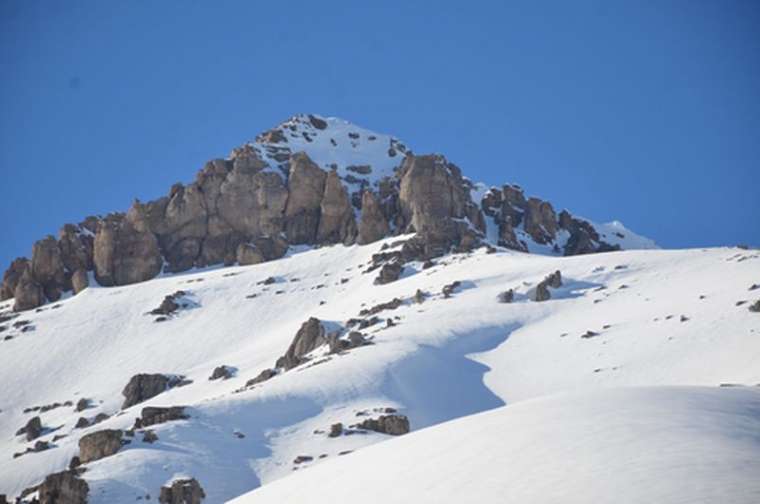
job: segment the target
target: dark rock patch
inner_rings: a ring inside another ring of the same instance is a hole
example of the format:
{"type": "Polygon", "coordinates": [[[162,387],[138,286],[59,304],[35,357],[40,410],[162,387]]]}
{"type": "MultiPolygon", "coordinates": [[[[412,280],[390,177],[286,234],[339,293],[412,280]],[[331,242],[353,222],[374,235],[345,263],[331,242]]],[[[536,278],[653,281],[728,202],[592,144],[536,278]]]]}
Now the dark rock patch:
{"type": "Polygon", "coordinates": [[[215,368],[208,380],[214,380],[223,379],[225,380],[231,378],[234,374],[234,368],[229,367],[225,365],[222,365],[215,368]]]}
{"type": "Polygon", "coordinates": [[[442,289],[442,293],[445,299],[446,298],[450,298],[461,285],[461,281],[455,281],[450,284],[445,285],[442,289]]]}
{"type": "Polygon", "coordinates": [[[394,310],[399,307],[403,305],[403,300],[399,298],[395,298],[389,302],[381,303],[368,309],[363,309],[358,313],[362,317],[371,316],[386,310],[394,310]]]}
{"type": "Polygon", "coordinates": [[[24,435],[27,441],[31,441],[37,438],[42,434],[43,430],[41,420],[39,416],[35,416],[29,420],[25,426],[19,429],[16,433],[17,436],[24,435]]]}
{"type": "Polygon", "coordinates": [[[514,292],[513,288],[508,290],[500,293],[497,297],[499,302],[502,303],[512,303],[514,300],[514,292]]]}
{"type": "Polygon", "coordinates": [[[125,409],[156,396],[161,393],[171,388],[181,386],[190,383],[181,376],[169,376],[161,374],[139,374],[132,377],[121,393],[126,398],[121,408],[125,409]]]}
{"type": "Polygon", "coordinates": [[[758,300],[756,301],[748,307],[749,312],[760,313],[760,300],[758,300]]]}
{"type": "Polygon", "coordinates": [[[173,406],[171,407],[144,407],[141,412],[141,416],[135,419],[133,429],[138,429],[175,420],[182,420],[190,418],[185,412],[185,406],[173,406]]]}
{"type": "Polygon", "coordinates": [[[268,380],[272,378],[277,374],[276,370],[270,369],[265,369],[254,378],[251,379],[246,382],[245,386],[249,387],[268,380]]]}
{"type": "Polygon", "coordinates": [[[123,434],[122,430],[107,429],[88,434],[79,439],[80,459],[83,464],[110,456],[118,452],[124,443],[122,438],[123,434]]]}
{"type": "Polygon", "coordinates": [[[306,360],[304,356],[320,346],[326,344],[327,342],[325,329],[320,320],[313,317],[302,324],[302,325],[284,356],[278,359],[276,363],[276,368],[282,368],[286,371],[295,367],[302,363],[306,360]]]}
{"type": "Polygon", "coordinates": [[[388,415],[383,415],[375,419],[367,419],[355,426],[359,428],[396,436],[408,433],[410,430],[410,426],[408,418],[406,416],[397,414],[390,414],[388,415]]]}
{"type": "Polygon", "coordinates": [[[374,281],[374,285],[383,285],[398,280],[404,268],[400,262],[394,261],[385,264],[382,266],[378,275],[374,281]]]}
{"type": "Polygon", "coordinates": [[[190,479],[182,479],[173,481],[170,486],[162,486],[160,490],[159,501],[160,504],[200,504],[206,496],[204,491],[200,484],[194,477],[190,479]]]}

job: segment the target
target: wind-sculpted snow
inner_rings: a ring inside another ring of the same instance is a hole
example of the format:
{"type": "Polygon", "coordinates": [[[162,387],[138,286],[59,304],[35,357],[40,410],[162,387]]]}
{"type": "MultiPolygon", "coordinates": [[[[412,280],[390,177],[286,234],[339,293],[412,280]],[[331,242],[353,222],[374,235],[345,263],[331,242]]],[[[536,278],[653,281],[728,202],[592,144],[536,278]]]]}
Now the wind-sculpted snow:
{"type": "MultiPolygon", "coordinates": [[[[210,503],[219,503],[294,473],[309,473],[332,459],[363,460],[364,448],[391,437],[351,426],[393,411],[410,419],[410,441],[419,429],[490,409],[507,412],[524,400],[560,392],[592,391],[613,386],[703,385],[709,397],[743,397],[746,392],[718,389],[721,384],[757,385],[760,381],[760,316],[747,309],[760,295],[749,287],[760,282],[760,251],[735,249],[629,251],[561,258],[482,248],[470,253],[443,256],[430,265],[409,261],[398,281],[375,286],[372,254],[396,250],[404,235],[364,246],[306,248],[271,263],[191,271],[128,286],[93,287],[37,310],[12,315],[9,301],[0,304],[4,330],[0,334],[0,492],[14,497],[49,474],[63,470],[78,451],[79,437],[103,429],[130,429],[145,406],[185,406],[188,418],[150,426],[159,440],[145,443],[140,431],[114,455],[86,464],[91,504],[134,501],[149,494],[155,500],[161,485],[181,475],[198,479],[210,503]],[[307,361],[289,371],[276,370],[270,379],[246,388],[246,382],[272,366],[285,353],[302,324],[312,316],[323,322],[327,333],[348,328],[349,319],[378,322],[360,329],[368,343],[330,354],[326,344],[314,349],[307,361]],[[121,390],[140,372],[182,376],[183,383],[123,411],[121,390]],[[49,449],[13,458],[32,444],[14,433],[38,414],[49,449]],[[192,309],[178,309],[163,321],[149,312],[179,290],[192,302],[192,309]],[[534,302],[528,294],[544,278],[560,269],[563,284],[546,301],[534,302]],[[236,370],[229,379],[208,380],[213,370],[222,364],[236,370]],[[74,429],[80,416],[92,421],[99,413],[111,416],[90,427],[74,429]],[[344,425],[344,435],[328,437],[332,424],[344,425]],[[512,303],[499,302],[499,293],[513,289],[512,303]],[[74,407],[81,398],[89,399],[90,408],[77,412],[74,407]],[[23,409],[57,403],[57,407],[25,413],[23,409]]],[[[524,452],[500,453],[503,481],[512,481],[509,464],[524,452]]],[[[612,411],[595,411],[605,429],[620,418],[612,411]]],[[[740,467],[736,472],[736,492],[749,490],[740,467]]],[[[388,471],[381,460],[368,474],[388,471]]],[[[697,440],[705,432],[684,430],[697,440]]],[[[556,422],[565,415],[554,408],[556,422]]],[[[346,482],[337,476],[331,487],[346,482]]],[[[722,455],[715,450],[714,467],[722,455]]],[[[613,488],[605,482],[597,491],[613,488]]]]}
{"type": "Polygon", "coordinates": [[[511,502],[535,504],[609,502],[624,504],[660,503],[699,503],[754,504],[760,500],[760,391],[690,387],[622,388],[535,399],[446,423],[381,444],[264,487],[231,502],[235,504],[271,504],[287,502],[309,502],[315,504],[358,501],[366,504],[449,503],[475,502],[485,504],[511,502]]]}

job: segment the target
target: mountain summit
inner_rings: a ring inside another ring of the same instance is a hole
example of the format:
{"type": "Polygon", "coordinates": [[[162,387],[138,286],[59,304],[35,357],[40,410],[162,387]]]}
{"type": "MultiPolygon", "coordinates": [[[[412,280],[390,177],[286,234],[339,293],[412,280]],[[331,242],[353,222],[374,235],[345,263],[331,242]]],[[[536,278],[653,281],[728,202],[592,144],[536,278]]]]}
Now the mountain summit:
{"type": "Polygon", "coordinates": [[[654,243],[625,229],[619,222],[601,226],[563,211],[557,213],[551,203],[526,195],[519,186],[488,187],[470,182],[458,167],[439,154],[417,155],[397,138],[372,132],[341,119],[299,114],[232,151],[228,158],[210,160],[197,174],[194,183],[173,185],[166,197],[144,203],[136,201],[127,212],[88,217],[78,224],[65,224],[56,239],[51,235],[33,244],[31,258],[16,258],[3,275],[0,300],[15,298],[15,311],[32,309],[61,298],[67,292],[79,293],[93,282],[105,287],[146,281],[163,273],[174,273],[214,265],[253,264],[280,258],[294,245],[368,244],[389,236],[417,232],[417,237],[404,248],[401,261],[432,259],[452,251],[470,251],[482,246],[498,246],[520,251],[566,256],[623,249],[654,248],[654,243]]]}

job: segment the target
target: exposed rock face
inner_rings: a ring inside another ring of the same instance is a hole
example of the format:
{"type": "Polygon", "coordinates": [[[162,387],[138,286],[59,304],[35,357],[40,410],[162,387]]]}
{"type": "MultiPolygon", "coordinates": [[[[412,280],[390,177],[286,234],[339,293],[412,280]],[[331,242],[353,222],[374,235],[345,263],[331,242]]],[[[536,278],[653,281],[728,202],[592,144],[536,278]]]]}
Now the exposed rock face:
{"type": "Polygon", "coordinates": [[[408,433],[410,430],[410,426],[408,418],[404,415],[392,414],[390,415],[383,415],[376,419],[368,419],[357,425],[360,428],[391,435],[400,435],[408,433]]]}
{"type": "Polygon", "coordinates": [[[191,479],[182,479],[173,481],[170,486],[165,486],[161,487],[159,499],[159,504],[200,504],[206,496],[204,491],[198,481],[193,478],[191,479]]]}
{"type": "Polygon", "coordinates": [[[362,193],[361,206],[362,213],[359,221],[357,243],[361,245],[373,242],[388,236],[390,232],[390,228],[386,219],[374,194],[370,190],[366,190],[362,193]]]}
{"type": "Polygon", "coordinates": [[[56,241],[52,236],[47,236],[46,238],[35,243],[33,247],[31,266],[31,271],[32,275],[36,281],[43,289],[44,294],[49,300],[54,301],[59,299],[63,291],[65,284],[64,266],[61,256],[60,250],[56,241]]]}
{"type": "Polygon", "coordinates": [[[41,420],[39,416],[35,416],[28,421],[27,424],[16,432],[16,435],[25,435],[26,441],[31,441],[39,437],[42,433],[42,425],[41,420]]]}
{"type": "MultiPolygon", "coordinates": [[[[460,170],[439,154],[416,156],[397,140],[391,138],[387,157],[401,165],[378,177],[378,167],[357,157],[352,165],[319,167],[305,152],[293,152],[298,127],[306,143],[329,126],[329,120],[303,114],[257,137],[256,142],[234,149],[228,159],[214,159],[206,163],[191,184],[174,184],[167,196],[145,203],[135,202],[128,212],[86,218],[82,223],[63,225],[56,241],[52,236],[35,243],[31,261],[19,257],[4,274],[0,299],[17,298],[16,310],[27,310],[60,297],[63,291],[79,292],[88,286],[88,273],[93,270],[96,282],[105,286],[130,284],[153,278],[163,269],[174,272],[216,264],[254,264],[283,257],[290,244],[367,244],[397,233],[417,232],[417,236],[404,245],[402,262],[432,258],[451,251],[464,252],[480,246],[486,228],[484,213],[498,225],[500,245],[527,252],[527,238],[558,250],[563,244],[565,256],[616,249],[601,240],[593,225],[563,212],[558,219],[550,203],[534,198],[526,198],[517,185],[490,190],[480,203],[471,201],[474,185],[462,176],[460,170]],[[562,230],[570,234],[565,244],[561,243],[562,230]]],[[[359,133],[351,133],[348,139],[332,140],[332,147],[356,149],[360,141],[359,133]]]]}
{"type": "Polygon", "coordinates": [[[35,280],[32,274],[31,268],[27,265],[17,283],[14,292],[15,303],[14,304],[14,311],[22,311],[34,308],[41,305],[45,302],[45,298],[42,286],[35,280]]]}
{"type": "Polygon", "coordinates": [[[293,368],[304,362],[303,356],[309,353],[320,346],[327,344],[325,329],[320,320],[312,317],[302,325],[284,356],[277,360],[276,367],[288,370],[293,368]]]}
{"type": "Polygon", "coordinates": [[[142,409],[141,416],[135,420],[134,428],[137,429],[170,421],[186,419],[191,418],[185,412],[185,406],[173,406],[171,407],[146,407],[142,409]]]}
{"type": "Polygon", "coordinates": [[[139,403],[156,396],[165,391],[171,386],[173,379],[162,374],[139,374],[132,377],[122,392],[122,395],[126,398],[121,408],[125,409],[139,403]]]}
{"type": "Polygon", "coordinates": [[[139,282],[153,278],[161,271],[162,259],[156,236],[149,230],[147,221],[142,207],[137,203],[130,210],[124,218],[117,217],[101,222],[94,241],[94,261],[96,278],[101,285],[123,285],[139,282]]]}
{"type": "Polygon", "coordinates": [[[78,269],[71,275],[71,281],[73,292],[77,294],[89,286],[89,279],[86,271],[82,269],[78,269]]]}
{"type": "Polygon", "coordinates": [[[39,487],[39,495],[38,499],[40,504],[86,504],[89,490],[88,484],[83,480],[78,477],[76,472],[72,471],[65,471],[49,475],[45,479],[39,487]]]}
{"type": "Polygon", "coordinates": [[[403,270],[403,265],[398,261],[392,261],[387,263],[382,266],[378,275],[374,281],[374,284],[381,285],[389,283],[398,280],[403,270]]]}
{"type": "Polygon", "coordinates": [[[400,170],[401,176],[399,198],[403,227],[406,232],[416,231],[422,239],[425,257],[434,257],[447,253],[452,245],[459,245],[466,240],[471,246],[476,242],[473,231],[463,220],[473,216],[476,222],[471,222],[475,225],[483,226],[483,219],[479,211],[471,202],[468,188],[458,168],[438,155],[414,156],[409,154],[405,159],[400,170]]]}
{"type": "Polygon", "coordinates": [[[84,436],[79,440],[79,446],[80,452],[79,457],[82,464],[107,457],[117,453],[122,446],[122,436],[123,434],[121,430],[108,429],[91,433],[84,436]]]}
{"type": "Polygon", "coordinates": [[[289,194],[285,211],[285,232],[289,242],[293,244],[309,244],[315,242],[319,225],[321,204],[325,188],[327,174],[322,170],[304,153],[296,153],[290,158],[289,194]]]}
{"type": "Polygon", "coordinates": [[[561,272],[558,270],[549,275],[543,280],[537,284],[533,298],[534,301],[540,302],[549,300],[552,297],[548,287],[557,288],[562,286],[561,272]]]}
{"type": "Polygon", "coordinates": [[[353,210],[347,191],[335,170],[331,170],[327,175],[325,182],[324,194],[321,202],[319,224],[316,239],[318,243],[328,244],[337,243],[352,244],[356,239],[358,232],[353,210]]]}
{"type": "Polygon", "coordinates": [[[0,288],[0,301],[9,299],[14,297],[16,287],[22,275],[29,268],[29,261],[25,258],[16,258],[4,273],[2,285],[0,288]]]}
{"type": "Polygon", "coordinates": [[[233,369],[223,365],[222,365],[215,368],[209,378],[209,380],[228,379],[233,376],[233,369]]]}

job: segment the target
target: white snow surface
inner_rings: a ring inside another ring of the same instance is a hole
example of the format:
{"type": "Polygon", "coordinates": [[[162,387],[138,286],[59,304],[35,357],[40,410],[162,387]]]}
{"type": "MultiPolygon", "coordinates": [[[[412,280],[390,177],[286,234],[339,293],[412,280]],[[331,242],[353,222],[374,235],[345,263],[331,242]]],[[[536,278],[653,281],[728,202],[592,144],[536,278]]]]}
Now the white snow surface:
{"type": "Polygon", "coordinates": [[[381,179],[392,176],[401,163],[407,151],[406,146],[395,137],[368,130],[340,118],[301,114],[294,116],[275,128],[283,133],[286,141],[270,142],[260,137],[248,144],[257,151],[262,159],[272,167],[281,165],[273,156],[278,152],[288,152],[292,154],[303,151],[321,168],[327,171],[335,168],[350,192],[356,191],[365,184],[371,188],[375,188],[381,179]],[[318,122],[323,121],[324,129],[316,128],[311,118],[318,122]],[[368,167],[368,174],[350,167],[368,167]]]}
{"type": "MultiPolygon", "coordinates": [[[[89,464],[83,476],[90,486],[90,504],[130,502],[149,494],[155,499],[161,485],[182,474],[199,479],[210,503],[223,502],[292,474],[323,474],[320,464],[339,458],[334,470],[354,459],[357,470],[373,474],[387,469],[367,461],[363,448],[391,437],[373,432],[328,439],[326,432],[335,421],[350,425],[361,420],[357,412],[393,407],[409,417],[413,433],[367,453],[389,458],[391,447],[424,457],[433,442],[452,430],[443,422],[497,408],[492,414],[476,415],[455,424],[478,431],[499,422],[516,427],[537,423],[524,439],[559,430],[533,454],[517,431],[484,455],[483,474],[515,482],[515,492],[537,492],[543,465],[517,468],[520,459],[547,461],[547,471],[572,465],[584,487],[581,497],[614,491],[614,482],[589,475],[604,469],[601,457],[572,457],[572,437],[560,442],[563,417],[569,418],[568,433],[578,433],[588,416],[603,418],[596,445],[586,431],[582,439],[598,447],[607,439],[629,457],[663,439],[660,465],[633,468],[664,492],[676,483],[659,480],[675,477],[685,486],[710,490],[731,483],[725,502],[747,502],[742,496],[757,490],[744,479],[747,470],[757,468],[757,438],[746,437],[742,417],[754,431],[759,413],[754,387],[760,382],[760,316],[746,309],[760,294],[747,289],[760,281],[760,251],[733,248],[625,251],[564,258],[500,251],[446,256],[427,270],[412,262],[398,281],[382,286],[372,285],[377,272],[364,273],[372,255],[399,237],[364,246],[336,246],[298,252],[273,262],[164,276],[141,284],[108,288],[96,287],[10,321],[0,345],[0,490],[12,496],[67,466],[82,435],[104,428],[129,429],[144,406],[187,405],[191,419],[156,425],[157,443],[144,443],[140,434],[115,455],[89,464]],[[377,314],[383,322],[363,331],[374,343],[322,361],[320,348],[309,362],[241,393],[234,392],[284,354],[301,324],[312,316],[334,326],[359,315],[359,310],[402,297],[404,306],[377,314]],[[135,373],[180,373],[194,382],[122,411],[121,389],[135,373]],[[47,451],[11,457],[34,444],[13,433],[37,413],[23,413],[24,407],[90,398],[95,406],[81,413],[64,406],[41,414],[46,440],[65,434],[47,451]],[[157,322],[147,313],[180,288],[194,304],[166,322],[157,322]],[[545,303],[528,300],[527,292],[555,269],[561,271],[565,283],[545,303]],[[683,405],[662,419],[663,437],[639,440],[644,428],[668,402],[683,405]],[[691,472],[678,469],[680,460],[710,452],[715,482],[704,481],[703,465],[691,472]],[[701,386],[710,388],[658,391],[614,392],[619,386],[701,386]],[[91,418],[102,412],[113,416],[95,427],[73,429],[79,416],[91,418]],[[208,381],[213,368],[224,363],[237,369],[230,380],[208,381]],[[625,420],[617,410],[628,401],[641,406],[643,416],[625,420]],[[459,279],[461,286],[448,300],[440,294],[443,285],[459,279]],[[497,294],[513,287],[516,293],[512,304],[497,303],[497,294]],[[422,305],[409,300],[418,288],[430,294],[422,305]],[[561,392],[577,399],[530,400],[561,392]],[[707,419],[704,427],[685,421],[691,413],[707,419]],[[11,325],[26,319],[35,330],[23,332],[11,325]],[[298,455],[312,456],[312,462],[293,464],[298,455]],[[741,390],[718,389],[724,383],[743,385],[741,390]],[[271,275],[278,281],[270,285],[258,284],[271,275]],[[671,450],[666,440],[678,441],[680,448],[671,450]],[[671,467],[658,479],[656,467],[671,467]],[[689,432],[695,446],[683,446],[689,432]],[[385,319],[393,318],[397,325],[386,327],[385,319]],[[531,479],[517,481],[531,469],[531,479]],[[340,452],[361,450],[345,457],[340,452]]],[[[476,450],[463,449],[448,456],[469,466],[476,450]]],[[[487,478],[478,492],[499,491],[503,484],[487,478]]],[[[695,502],[671,493],[656,502],[695,502]]],[[[439,454],[442,471],[453,470],[439,454]]],[[[547,498],[559,490],[546,483],[547,498]]],[[[424,487],[432,480],[410,477],[424,487]]],[[[642,465],[652,457],[641,452],[642,465]]]]}
{"type": "Polygon", "coordinates": [[[235,504],[339,503],[360,501],[367,504],[442,503],[489,503],[518,502],[535,504],[607,502],[624,503],[756,503],[760,501],[760,414],[760,390],[695,387],[605,388],[580,394],[551,395],[447,422],[334,460],[266,486],[231,502],[235,504]]]}

